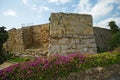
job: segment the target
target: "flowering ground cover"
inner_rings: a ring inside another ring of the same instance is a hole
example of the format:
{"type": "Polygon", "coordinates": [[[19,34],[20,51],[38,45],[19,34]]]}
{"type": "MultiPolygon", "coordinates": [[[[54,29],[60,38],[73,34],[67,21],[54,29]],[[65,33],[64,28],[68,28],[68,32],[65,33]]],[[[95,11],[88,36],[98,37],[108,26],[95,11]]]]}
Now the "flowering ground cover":
{"type": "Polygon", "coordinates": [[[86,54],[76,53],[70,54],[66,56],[65,56],[58,54],[51,55],[51,56],[47,58],[43,57],[36,58],[35,60],[27,61],[29,62],[18,63],[14,65],[8,67],[2,70],[0,70],[0,80],[53,80],[58,77],[64,77],[68,75],[72,72],[79,72],[88,69],[88,68],[102,66],[102,67],[111,65],[112,64],[119,64],[120,62],[120,53],[116,52],[105,52],[107,53],[95,54],[86,54]]]}

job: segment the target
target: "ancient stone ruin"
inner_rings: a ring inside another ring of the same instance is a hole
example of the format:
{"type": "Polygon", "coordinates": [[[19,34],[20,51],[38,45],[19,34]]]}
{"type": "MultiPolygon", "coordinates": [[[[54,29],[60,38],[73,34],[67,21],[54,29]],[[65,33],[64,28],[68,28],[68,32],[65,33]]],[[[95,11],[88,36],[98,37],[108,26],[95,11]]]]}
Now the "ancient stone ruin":
{"type": "Polygon", "coordinates": [[[80,14],[82,15],[78,14],[57,14],[53,13],[50,18],[50,41],[49,45],[50,43],[50,47],[49,49],[51,53],[61,53],[61,54],[77,52],[88,53],[88,52],[91,53],[96,53],[97,49],[96,50],[96,45],[94,35],[92,24],[92,16],[90,15],[80,14]]]}
{"type": "Polygon", "coordinates": [[[50,17],[50,23],[41,25],[36,25],[23,27],[20,29],[15,29],[15,28],[8,31],[9,35],[9,39],[7,41],[4,45],[4,49],[7,51],[17,53],[27,53],[41,54],[54,53],[60,53],[64,55],[71,53],[77,52],[86,53],[97,53],[97,47],[101,48],[100,49],[104,48],[105,50],[109,49],[109,45],[107,41],[110,37],[110,31],[109,30],[95,27],[93,27],[92,18],[92,16],[91,15],[81,14],[77,14],[69,13],[71,14],[63,13],[52,13],[50,17]],[[107,34],[109,34],[106,38],[105,35],[107,34]],[[103,40],[103,44],[102,42],[103,40]]]}

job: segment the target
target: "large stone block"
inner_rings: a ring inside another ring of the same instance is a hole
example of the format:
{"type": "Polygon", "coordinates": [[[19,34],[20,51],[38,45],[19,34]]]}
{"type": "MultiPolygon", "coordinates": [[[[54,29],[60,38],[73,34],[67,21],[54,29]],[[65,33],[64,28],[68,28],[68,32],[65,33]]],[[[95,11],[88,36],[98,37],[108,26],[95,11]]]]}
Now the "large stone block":
{"type": "Polygon", "coordinates": [[[50,48],[50,53],[60,53],[60,46],[58,45],[51,45],[50,48]]]}
{"type": "MultiPolygon", "coordinates": [[[[89,51],[89,48],[96,48],[95,40],[94,35],[92,24],[92,17],[91,15],[79,14],[71,14],[59,13],[55,14],[57,13],[52,13],[50,19],[50,39],[51,37],[50,42],[51,46],[58,45],[59,45],[61,49],[59,50],[58,51],[62,53],[66,53],[67,54],[66,52],[71,53],[76,52],[80,52],[78,51],[86,53],[89,51]],[[58,43],[57,44],[51,43],[52,38],[56,39],[57,41],[58,39],[58,43]],[[68,45],[71,44],[71,46],[68,45]],[[62,44],[62,48],[61,46],[62,44]]],[[[89,53],[93,52],[96,53],[96,50],[91,49],[93,50],[89,53]]],[[[50,50],[52,49],[51,47],[50,50]]]]}
{"type": "Polygon", "coordinates": [[[70,13],[72,14],[59,13],[55,14],[57,13],[52,13],[50,19],[50,23],[51,21],[50,26],[50,32],[51,36],[53,34],[93,34],[92,21],[92,16],[91,15],[79,14],[74,14],[70,13]]]}
{"type": "Polygon", "coordinates": [[[59,40],[58,43],[59,44],[65,44],[63,45],[68,44],[70,43],[70,42],[69,38],[63,38],[59,40]]]}

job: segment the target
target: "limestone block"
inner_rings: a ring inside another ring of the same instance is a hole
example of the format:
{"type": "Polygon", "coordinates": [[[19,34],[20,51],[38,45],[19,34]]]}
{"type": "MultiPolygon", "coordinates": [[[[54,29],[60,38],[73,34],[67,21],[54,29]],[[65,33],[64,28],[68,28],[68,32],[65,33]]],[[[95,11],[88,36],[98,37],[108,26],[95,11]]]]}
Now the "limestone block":
{"type": "Polygon", "coordinates": [[[70,43],[73,44],[77,43],[76,42],[75,39],[71,39],[70,43]]]}
{"type": "Polygon", "coordinates": [[[79,35],[72,35],[72,38],[79,38],[79,35]]]}
{"type": "Polygon", "coordinates": [[[50,34],[93,34],[92,23],[92,17],[89,15],[82,14],[84,15],[80,14],[69,14],[61,13],[55,14],[57,13],[52,13],[50,19],[50,23],[51,21],[50,26],[50,34]]]}
{"type": "Polygon", "coordinates": [[[89,48],[95,48],[96,47],[96,43],[89,43],[91,44],[87,44],[85,45],[89,48]]]}
{"type": "Polygon", "coordinates": [[[77,47],[76,44],[73,44],[71,48],[74,49],[78,48],[77,47]]]}
{"type": "Polygon", "coordinates": [[[95,43],[95,39],[88,39],[88,43],[95,43]]]}
{"type": "Polygon", "coordinates": [[[58,40],[54,39],[51,39],[50,42],[52,44],[58,44],[58,40]]]}
{"type": "Polygon", "coordinates": [[[80,42],[79,38],[77,39],[75,39],[76,44],[79,44],[80,42]]]}
{"type": "Polygon", "coordinates": [[[82,51],[87,52],[88,50],[88,48],[86,47],[82,49],[84,50],[82,51]]]}
{"type": "Polygon", "coordinates": [[[59,44],[69,44],[70,43],[69,38],[63,38],[59,40],[58,43],[59,44]]]}
{"type": "Polygon", "coordinates": [[[74,49],[69,49],[65,52],[67,52],[67,54],[73,53],[77,51],[74,49]]]}
{"type": "Polygon", "coordinates": [[[95,43],[95,39],[81,39],[81,43],[82,42],[85,44],[95,43]]]}
{"type": "Polygon", "coordinates": [[[79,35],[79,38],[84,39],[89,39],[94,38],[94,34],[86,34],[88,35],[84,34],[83,35],[79,35]]]}
{"type": "Polygon", "coordinates": [[[54,53],[59,53],[60,51],[60,46],[58,45],[53,45],[51,46],[50,47],[50,54],[51,52],[54,53]]]}
{"type": "Polygon", "coordinates": [[[64,37],[70,38],[74,37],[72,36],[74,35],[68,34],[64,37]]]}
{"type": "Polygon", "coordinates": [[[61,49],[62,50],[66,50],[72,48],[72,45],[68,44],[69,45],[59,45],[61,49]]]}

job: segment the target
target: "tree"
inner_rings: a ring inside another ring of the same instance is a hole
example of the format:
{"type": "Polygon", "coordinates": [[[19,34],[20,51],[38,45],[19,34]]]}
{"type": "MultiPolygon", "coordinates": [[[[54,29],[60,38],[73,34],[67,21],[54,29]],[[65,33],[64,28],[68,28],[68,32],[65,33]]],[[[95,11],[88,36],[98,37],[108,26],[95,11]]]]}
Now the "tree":
{"type": "Polygon", "coordinates": [[[3,26],[1,27],[0,28],[0,55],[2,52],[3,43],[5,43],[7,41],[8,37],[8,32],[4,29],[7,29],[3,26]]]}
{"type": "Polygon", "coordinates": [[[110,21],[109,24],[111,31],[112,34],[114,34],[119,31],[119,27],[116,25],[115,21],[110,21]]]}
{"type": "Polygon", "coordinates": [[[120,46],[120,31],[118,31],[118,32],[111,36],[110,42],[109,42],[111,46],[112,49],[114,49],[120,46]]]}
{"type": "Polygon", "coordinates": [[[116,24],[115,21],[111,21],[110,23],[109,21],[109,25],[111,30],[112,35],[110,41],[109,42],[111,46],[112,49],[117,48],[119,45],[120,47],[120,32],[119,28],[116,24]]]}

